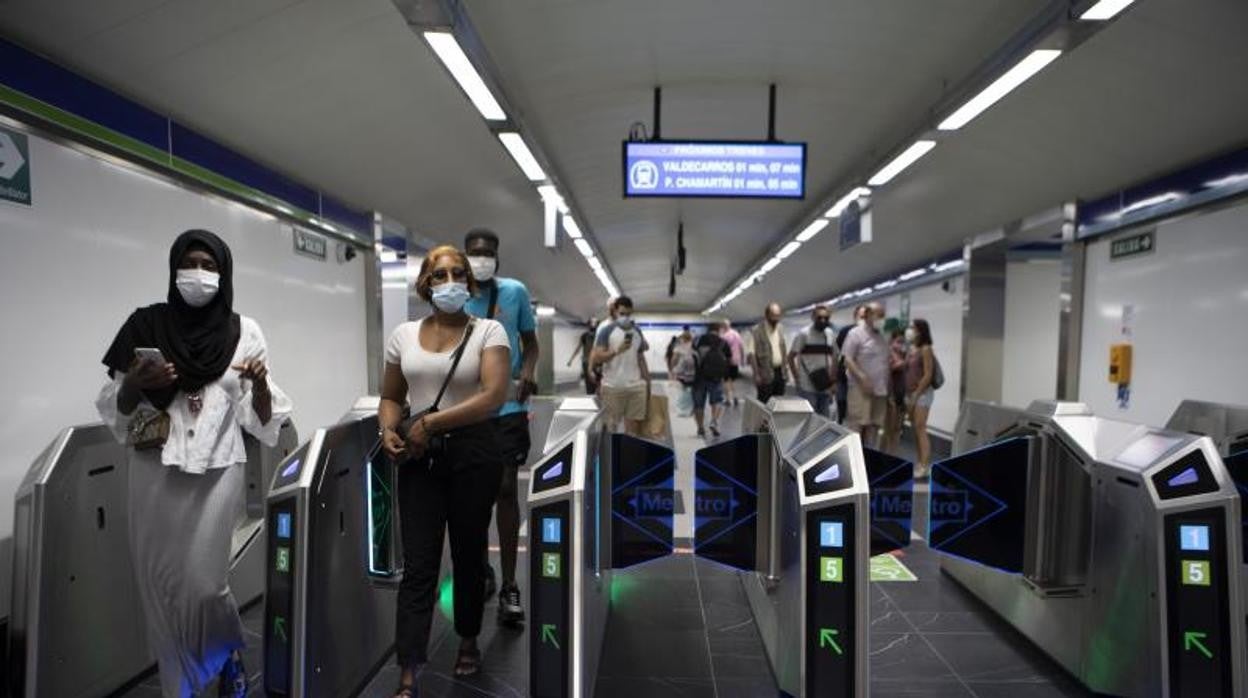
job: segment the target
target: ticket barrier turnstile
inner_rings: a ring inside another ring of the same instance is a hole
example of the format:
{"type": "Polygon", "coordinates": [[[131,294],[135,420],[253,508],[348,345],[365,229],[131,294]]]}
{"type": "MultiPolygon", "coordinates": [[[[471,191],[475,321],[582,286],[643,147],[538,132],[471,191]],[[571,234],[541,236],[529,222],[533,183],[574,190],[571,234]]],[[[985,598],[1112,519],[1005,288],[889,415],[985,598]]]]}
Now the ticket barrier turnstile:
{"type": "Polygon", "coordinates": [[[672,519],[674,511],[674,454],[669,445],[606,432],[594,398],[570,398],[563,400],[551,420],[541,460],[533,467],[529,490],[529,696],[536,698],[589,698],[593,696],[608,614],[612,571],[671,554],[672,548],[672,519]]]}
{"type": "MultiPolygon", "coordinates": [[[[128,541],[129,514],[127,450],[106,426],[98,423],[67,428],[37,457],[19,487],[15,499],[13,578],[8,660],[10,696],[107,696],[143,674],[155,661],[147,646],[142,609],[134,581],[128,541]]],[[[246,434],[246,506],[233,535],[230,586],[240,607],[256,601],[263,592],[264,548],[263,506],[268,484],[279,460],[296,446],[295,428],[288,421],[282,428],[277,447],[269,449],[246,434]]]]}
{"type": "Polygon", "coordinates": [[[1039,400],[1025,410],[969,401],[963,405],[954,436],[953,456],[933,466],[928,543],[943,554],[941,567],[1094,692],[1120,696],[1245,696],[1243,604],[1239,558],[1241,549],[1240,504],[1233,483],[1211,439],[1096,417],[1082,404],[1039,400]]]}
{"type": "MultiPolygon", "coordinates": [[[[695,468],[695,554],[742,571],[743,584],[779,688],[790,696],[868,696],[868,586],[872,531],[868,468],[859,435],[813,412],[804,400],[775,398],[766,406],[747,399],[743,414],[744,436],[698,450],[695,468]]],[[[906,538],[908,543],[909,489],[905,490],[906,538]]]]}
{"type": "Polygon", "coordinates": [[[398,549],[393,525],[393,465],[379,450],[376,398],[362,398],[338,425],[319,429],[283,461],[274,476],[267,503],[268,538],[264,632],[264,685],[267,695],[334,698],[356,694],[372,677],[393,649],[398,549]]]}

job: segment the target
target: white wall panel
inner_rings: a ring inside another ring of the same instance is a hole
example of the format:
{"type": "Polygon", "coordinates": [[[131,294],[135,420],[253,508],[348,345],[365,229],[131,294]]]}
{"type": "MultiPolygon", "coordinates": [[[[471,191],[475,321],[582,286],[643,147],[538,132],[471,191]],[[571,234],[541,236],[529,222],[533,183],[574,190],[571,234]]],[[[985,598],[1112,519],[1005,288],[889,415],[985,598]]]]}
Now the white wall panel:
{"type": "Polygon", "coordinates": [[[1061,261],[1054,259],[1032,259],[1024,261],[1015,261],[1007,263],[1003,358],[1002,403],[1024,408],[1036,399],[1053,399],[1056,394],[1060,313],[1061,261]]]}
{"type": "Polygon", "coordinates": [[[257,319],[266,335],[274,377],[295,401],[295,422],[302,435],[337,419],[367,387],[365,303],[363,256],[343,265],[334,260],[332,243],[327,263],[294,255],[290,227],[241,205],[202,195],[33,136],[30,140],[34,207],[0,205],[0,239],[5,247],[0,259],[0,352],[6,397],[0,405],[0,537],[11,534],[13,493],[32,460],[63,426],[97,420],[92,402],[106,375],[100,359],[121,323],[135,307],[165,299],[168,249],[176,234],[197,226],[217,232],[232,248],[235,259],[236,310],[257,319]]]}
{"type": "Polygon", "coordinates": [[[1248,336],[1248,206],[1243,205],[1158,225],[1154,253],[1115,261],[1108,259],[1112,235],[1097,239],[1088,246],[1087,256],[1079,397],[1101,415],[1156,425],[1163,425],[1183,398],[1248,404],[1248,371],[1244,359],[1248,336]],[[1129,307],[1133,359],[1132,395],[1127,409],[1118,408],[1115,386],[1108,382],[1108,346],[1122,340],[1123,310],[1129,307]]]}
{"type": "Polygon", "coordinates": [[[556,385],[581,381],[581,355],[577,355],[571,366],[566,365],[578,347],[581,334],[585,331],[584,327],[557,322],[553,330],[553,348],[542,347],[543,352],[552,352],[556,385]]]}

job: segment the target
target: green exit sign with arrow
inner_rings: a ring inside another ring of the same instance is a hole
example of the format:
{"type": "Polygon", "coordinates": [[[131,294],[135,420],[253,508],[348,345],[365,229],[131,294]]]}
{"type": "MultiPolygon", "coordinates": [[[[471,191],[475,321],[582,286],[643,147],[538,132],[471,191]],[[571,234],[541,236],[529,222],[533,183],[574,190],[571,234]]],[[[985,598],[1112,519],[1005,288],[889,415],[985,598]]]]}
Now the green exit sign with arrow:
{"type": "Polygon", "coordinates": [[[1110,260],[1117,260],[1128,258],[1153,252],[1155,248],[1155,231],[1152,230],[1115,239],[1110,244],[1110,260]]]}
{"type": "Polygon", "coordinates": [[[27,134],[0,128],[0,200],[7,201],[28,206],[32,204],[32,197],[29,155],[29,144],[27,134]]]}

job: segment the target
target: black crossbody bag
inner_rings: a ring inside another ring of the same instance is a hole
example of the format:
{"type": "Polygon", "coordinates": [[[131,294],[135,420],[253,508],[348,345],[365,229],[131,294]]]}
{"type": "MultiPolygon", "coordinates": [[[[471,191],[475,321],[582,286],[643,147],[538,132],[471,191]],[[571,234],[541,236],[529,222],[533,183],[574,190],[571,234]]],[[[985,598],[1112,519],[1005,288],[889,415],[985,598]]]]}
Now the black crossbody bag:
{"type": "MultiPolygon", "coordinates": [[[[452,358],[452,364],[433,403],[426,409],[412,415],[400,423],[400,434],[405,439],[416,422],[426,415],[436,413],[462,358],[477,323],[475,318],[469,320],[463,337],[452,358]]],[[[426,451],[426,457],[445,454],[447,439],[451,432],[432,436],[426,451]]]]}

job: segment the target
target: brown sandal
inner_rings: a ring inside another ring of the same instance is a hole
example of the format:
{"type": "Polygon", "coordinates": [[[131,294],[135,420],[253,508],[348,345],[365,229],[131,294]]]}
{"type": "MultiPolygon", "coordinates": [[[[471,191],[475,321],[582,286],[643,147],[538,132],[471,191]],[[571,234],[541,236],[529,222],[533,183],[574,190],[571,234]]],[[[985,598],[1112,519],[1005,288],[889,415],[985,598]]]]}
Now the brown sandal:
{"type": "Polygon", "coordinates": [[[417,698],[416,689],[415,684],[410,686],[400,686],[392,698],[417,698]]]}
{"type": "Polygon", "coordinates": [[[464,678],[474,676],[480,672],[482,656],[480,650],[475,648],[470,650],[461,648],[458,653],[454,669],[454,676],[464,678]]]}

